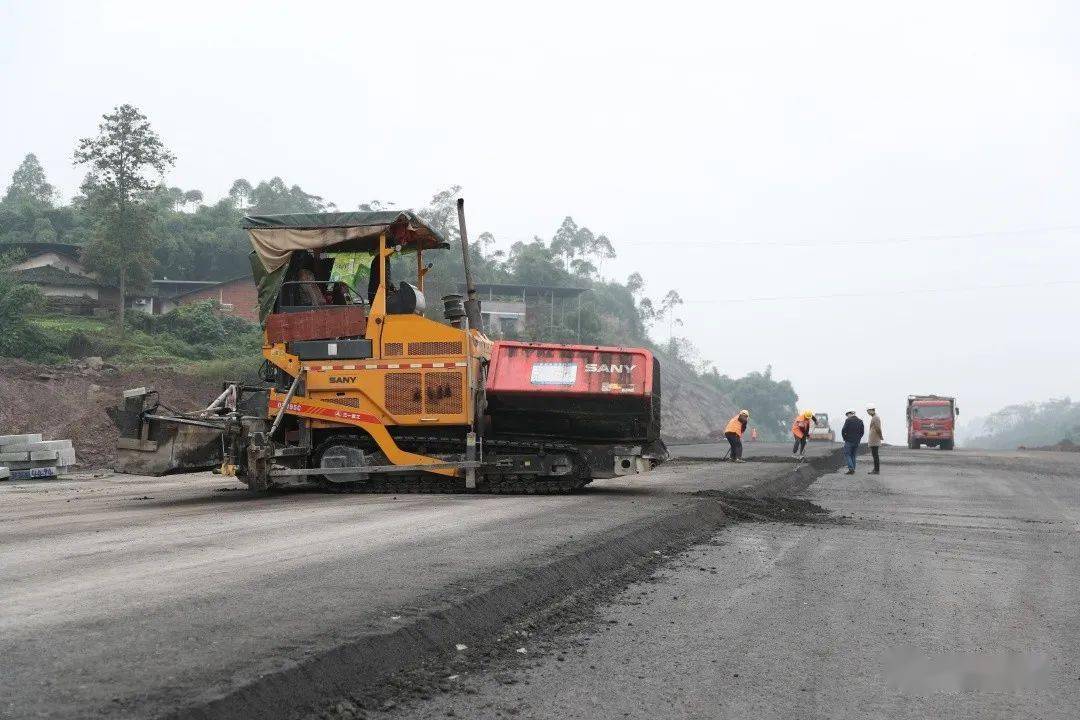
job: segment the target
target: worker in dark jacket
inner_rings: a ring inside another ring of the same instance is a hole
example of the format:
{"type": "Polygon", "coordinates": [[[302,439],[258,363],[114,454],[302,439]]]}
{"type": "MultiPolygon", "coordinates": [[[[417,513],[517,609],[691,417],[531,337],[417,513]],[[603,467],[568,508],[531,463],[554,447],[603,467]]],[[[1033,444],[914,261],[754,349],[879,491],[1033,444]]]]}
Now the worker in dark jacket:
{"type": "Polygon", "coordinates": [[[844,454],[848,467],[847,474],[854,474],[856,465],[856,456],[859,444],[864,434],[865,430],[863,422],[856,414],[855,410],[850,410],[846,412],[846,419],[842,428],[841,436],[844,442],[844,454]]]}

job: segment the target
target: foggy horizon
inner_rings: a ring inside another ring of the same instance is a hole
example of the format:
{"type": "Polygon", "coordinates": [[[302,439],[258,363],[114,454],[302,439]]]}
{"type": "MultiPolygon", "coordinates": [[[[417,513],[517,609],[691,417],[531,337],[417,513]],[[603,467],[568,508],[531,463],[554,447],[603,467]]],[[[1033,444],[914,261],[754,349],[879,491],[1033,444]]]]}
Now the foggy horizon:
{"type": "MultiPolygon", "coordinates": [[[[165,182],[218,199],[238,177],[257,182],[277,175],[348,210],[373,200],[420,208],[440,189],[461,184],[472,234],[492,232],[501,248],[536,235],[549,239],[565,216],[611,238],[619,257],[604,264],[603,275],[621,281],[637,270],[652,298],[676,288],[685,300],[676,334],[688,338],[721,373],[737,376],[772,365],[774,376],[791,380],[803,406],[839,417],[874,402],[883,415],[886,441],[903,444],[903,402],[910,393],[956,395],[962,424],[1008,404],[1080,395],[1074,322],[1080,252],[1077,71],[1080,54],[1071,41],[1078,9],[1063,3],[916,3],[884,10],[853,2],[812,8],[785,3],[694,12],[692,5],[672,5],[665,15],[554,4],[531,13],[495,4],[483,10],[417,2],[413,10],[312,3],[300,9],[199,3],[163,9],[134,3],[3,5],[3,96],[24,101],[5,120],[0,166],[4,184],[27,153],[34,152],[67,201],[84,173],[70,164],[76,139],[94,134],[102,114],[125,102],[141,108],[178,160],[165,182]]],[[[662,323],[651,334],[659,344],[669,336],[662,323]]]]}

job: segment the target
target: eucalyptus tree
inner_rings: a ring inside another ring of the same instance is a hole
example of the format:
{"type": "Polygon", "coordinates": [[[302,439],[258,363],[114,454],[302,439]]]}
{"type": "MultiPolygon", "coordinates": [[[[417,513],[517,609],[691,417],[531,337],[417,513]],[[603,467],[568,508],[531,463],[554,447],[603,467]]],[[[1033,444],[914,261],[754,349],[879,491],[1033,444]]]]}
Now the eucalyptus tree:
{"type": "Polygon", "coordinates": [[[13,174],[11,180],[3,198],[3,203],[8,204],[30,203],[45,206],[52,206],[56,195],[54,187],[47,182],[45,171],[34,153],[28,153],[13,174]]]}
{"type": "Polygon", "coordinates": [[[175,158],[152,127],[147,117],[132,105],[123,104],[103,116],[97,135],[79,140],[74,153],[74,164],[87,166],[88,173],[82,187],[96,221],[96,231],[83,254],[87,265],[104,278],[117,282],[119,293],[117,316],[118,331],[123,334],[125,299],[129,284],[138,288],[149,280],[155,242],[156,207],[151,196],[163,181],[165,172],[175,164],[175,158]]]}

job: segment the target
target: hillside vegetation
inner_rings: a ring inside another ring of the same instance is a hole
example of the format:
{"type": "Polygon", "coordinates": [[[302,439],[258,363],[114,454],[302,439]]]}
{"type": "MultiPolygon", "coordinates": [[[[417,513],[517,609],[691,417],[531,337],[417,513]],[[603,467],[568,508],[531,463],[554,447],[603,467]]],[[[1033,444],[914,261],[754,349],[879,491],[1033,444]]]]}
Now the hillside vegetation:
{"type": "Polygon", "coordinates": [[[1043,447],[1061,445],[1067,446],[1080,444],[1080,403],[1065,398],[1011,405],[992,413],[974,426],[967,429],[969,437],[964,440],[964,446],[991,449],[1015,449],[1019,447],[1043,447]]]}

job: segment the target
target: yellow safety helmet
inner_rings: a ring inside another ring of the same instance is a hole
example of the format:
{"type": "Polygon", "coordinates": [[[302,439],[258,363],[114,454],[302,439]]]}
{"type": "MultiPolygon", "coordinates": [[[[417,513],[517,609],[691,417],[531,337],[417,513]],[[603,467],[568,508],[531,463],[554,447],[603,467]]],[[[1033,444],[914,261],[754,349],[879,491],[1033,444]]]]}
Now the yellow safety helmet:
{"type": "Polygon", "coordinates": [[[738,412],[740,416],[744,415],[748,417],[751,415],[747,409],[743,409],[738,412]]]}
{"type": "Polygon", "coordinates": [[[813,418],[814,414],[812,410],[807,410],[802,413],[803,418],[809,419],[813,418]]]}

